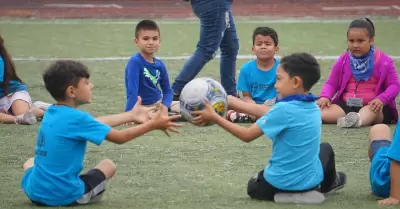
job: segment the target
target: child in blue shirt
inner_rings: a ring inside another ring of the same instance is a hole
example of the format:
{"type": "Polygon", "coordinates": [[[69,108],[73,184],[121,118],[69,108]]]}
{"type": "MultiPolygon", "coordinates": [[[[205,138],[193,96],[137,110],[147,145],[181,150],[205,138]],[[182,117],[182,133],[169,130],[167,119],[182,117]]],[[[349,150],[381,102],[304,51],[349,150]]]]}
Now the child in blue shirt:
{"type": "MultiPolygon", "coordinates": [[[[160,60],[155,58],[154,55],[158,50],[160,46],[160,31],[158,26],[153,20],[142,20],[137,25],[135,31],[135,39],[134,41],[139,50],[136,54],[132,56],[127,64],[125,71],[125,83],[127,100],[125,110],[128,111],[132,109],[137,100],[137,96],[141,96],[143,105],[151,106],[152,105],[159,106],[160,103],[175,112],[179,112],[179,101],[172,103],[173,94],[170,85],[169,78],[165,64],[160,60]]],[[[149,115],[150,119],[156,113],[152,111],[149,115]]]]}
{"type": "MultiPolygon", "coordinates": [[[[252,60],[246,63],[241,67],[238,79],[237,89],[242,95],[242,100],[247,103],[260,104],[270,103],[275,100],[276,92],[274,86],[276,79],[276,71],[280,61],[274,58],[275,54],[279,52],[278,41],[278,35],[276,31],[269,27],[257,27],[253,33],[253,43],[252,52],[256,55],[257,59],[256,60],[252,60]]],[[[233,110],[230,110],[227,115],[227,119],[233,122],[255,122],[256,117],[242,112],[237,112],[233,110]]],[[[235,106],[234,102],[237,100],[230,100],[230,106],[235,106]]]]}
{"type": "Polygon", "coordinates": [[[400,204],[400,127],[398,123],[392,138],[390,127],[384,124],[378,124],[371,128],[369,136],[369,144],[368,153],[371,163],[369,175],[372,194],[385,199],[377,201],[379,205],[396,205],[400,204]]]}
{"type": "Polygon", "coordinates": [[[76,108],[81,105],[91,103],[91,98],[93,85],[89,80],[90,75],[85,65],[75,61],[66,60],[53,63],[42,76],[47,90],[57,102],[47,109],[38,132],[34,158],[29,159],[23,166],[24,174],[21,183],[22,190],[34,204],[42,206],[67,206],[93,203],[100,200],[105,190],[105,182],[116,173],[116,165],[110,160],[103,160],[96,167],[81,175],[86,150],[88,141],[100,146],[106,140],[113,143],[123,144],[155,129],[163,130],[168,135],[167,130],[178,132],[174,127],[182,125],[170,122],[177,119],[179,115],[169,117],[163,114],[168,111],[165,106],[150,120],[148,120],[148,112],[154,108],[141,106],[141,100],[139,96],[136,104],[130,111],[119,114],[94,118],[89,114],[76,108]],[[131,121],[144,123],[134,127],[119,130],[111,128],[131,121]]]}
{"type": "Polygon", "coordinates": [[[316,103],[316,98],[309,92],[312,87],[320,78],[320,66],[314,57],[306,53],[296,53],[282,58],[277,71],[275,87],[277,92],[277,101],[270,111],[263,116],[248,128],[232,123],[216,114],[209,104],[205,102],[205,110],[192,112],[198,116],[194,119],[194,123],[201,125],[206,122],[213,121],[220,126],[244,142],[250,142],[259,137],[264,135],[272,140],[272,153],[267,166],[248,182],[248,194],[252,199],[267,200],[279,202],[306,203],[320,203],[326,198],[321,194],[330,194],[344,187],[346,180],[346,175],[341,172],[336,172],[333,148],[327,143],[321,143],[321,117],[319,108],[316,103]]]}

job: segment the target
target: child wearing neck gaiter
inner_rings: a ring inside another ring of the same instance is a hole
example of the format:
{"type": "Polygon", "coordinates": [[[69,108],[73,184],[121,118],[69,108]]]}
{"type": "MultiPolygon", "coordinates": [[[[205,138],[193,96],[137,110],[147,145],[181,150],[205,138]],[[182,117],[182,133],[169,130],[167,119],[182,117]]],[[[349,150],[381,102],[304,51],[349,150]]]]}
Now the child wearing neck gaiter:
{"type": "Polygon", "coordinates": [[[340,56],[333,66],[332,70],[320,93],[320,98],[317,103],[321,110],[322,122],[329,124],[335,123],[342,128],[353,128],[378,124],[394,124],[398,121],[395,99],[400,90],[400,85],[395,66],[393,60],[386,54],[374,47],[375,28],[371,20],[367,18],[361,18],[351,22],[347,32],[347,38],[348,50],[340,56]]]}

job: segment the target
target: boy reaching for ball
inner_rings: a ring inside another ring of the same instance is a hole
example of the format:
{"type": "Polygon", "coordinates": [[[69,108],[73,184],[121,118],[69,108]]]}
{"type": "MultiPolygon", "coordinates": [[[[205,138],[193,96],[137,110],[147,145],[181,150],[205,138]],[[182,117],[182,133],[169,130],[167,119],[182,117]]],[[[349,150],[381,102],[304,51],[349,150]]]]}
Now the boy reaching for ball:
{"type": "MultiPolygon", "coordinates": [[[[156,111],[160,105],[165,106],[174,113],[179,113],[179,101],[172,102],[173,96],[166,67],[162,61],[154,57],[160,46],[160,30],[157,24],[151,20],[142,20],[137,25],[135,31],[135,37],[134,41],[139,50],[136,54],[131,57],[125,68],[125,83],[127,100],[126,104],[125,111],[130,111],[136,103],[138,95],[142,98],[143,105],[150,106],[157,106],[156,111]]],[[[150,111],[149,118],[151,118],[155,115],[155,111],[150,111]]]]}
{"type": "Polygon", "coordinates": [[[212,109],[208,103],[204,101],[205,109],[192,112],[196,116],[193,121],[196,124],[201,125],[209,121],[213,121],[220,126],[244,142],[250,142],[259,137],[264,135],[272,140],[272,153],[269,161],[269,165],[248,182],[248,194],[252,199],[267,200],[284,203],[321,203],[326,198],[321,194],[330,194],[344,187],[346,183],[346,175],[341,172],[336,172],[333,148],[329,143],[321,143],[321,114],[316,102],[316,98],[309,91],[320,78],[320,66],[312,55],[305,53],[296,53],[282,58],[277,71],[275,87],[277,92],[277,98],[276,103],[269,112],[264,115],[248,128],[237,125],[221,117],[212,109]]]}
{"type": "Polygon", "coordinates": [[[183,125],[170,122],[180,117],[179,115],[169,117],[164,113],[168,110],[164,105],[152,119],[148,121],[148,112],[155,107],[142,107],[140,97],[133,108],[127,112],[95,118],[83,111],[77,109],[77,107],[91,102],[91,98],[93,85],[89,80],[90,75],[85,65],[75,61],[66,60],[53,63],[42,76],[47,90],[57,102],[48,108],[44,116],[38,133],[34,157],[25,162],[23,166],[24,174],[21,183],[22,190],[34,204],[42,206],[64,206],[88,204],[99,201],[105,190],[105,182],[115,174],[117,166],[110,160],[103,160],[94,168],[83,174],[79,175],[83,168],[83,162],[88,140],[97,145],[102,144],[104,140],[118,144],[123,144],[153,130],[162,130],[168,135],[167,131],[180,132],[175,128],[183,125]],[[144,123],[135,127],[119,130],[111,128],[131,121],[144,123]]]}
{"type": "Polygon", "coordinates": [[[279,60],[275,58],[276,53],[279,52],[278,41],[278,34],[273,28],[267,27],[257,27],[254,31],[252,36],[253,42],[252,51],[256,56],[257,58],[246,63],[241,67],[238,78],[237,89],[242,95],[241,99],[229,95],[228,104],[228,108],[230,109],[227,114],[227,120],[237,123],[254,123],[256,119],[265,114],[275,102],[276,92],[274,85],[276,81],[276,71],[279,64],[279,60]],[[259,111],[254,114],[250,114],[255,110],[259,111]]]}

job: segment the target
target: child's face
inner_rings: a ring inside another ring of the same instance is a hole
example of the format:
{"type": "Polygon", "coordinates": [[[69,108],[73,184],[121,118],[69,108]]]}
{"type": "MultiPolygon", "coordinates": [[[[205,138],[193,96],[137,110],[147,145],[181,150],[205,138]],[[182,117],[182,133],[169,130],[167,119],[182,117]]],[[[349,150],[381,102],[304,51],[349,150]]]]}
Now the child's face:
{"type": "Polygon", "coordinates": [[[93,85],[90,81],[90,80],[85,78],[81,78],[77,85],[75,87],[73,86],[68,87],[71,89],[67,89],[67,91],[69,98],[72,98],[77,105],[87,104],[91,103],[92,99],[92,93],[93,85]]]}
{"type": "Polygon", "coordinates": [[[374,42],[374,38],[370,38],[368,32],[368,30],[363,28],[350,28],[348,32],[347,38],[348,48],[350,52],[353,56],[358,57],[362,56],[369,52],[370,48],[370,47],[374,42]]]}
{"type": "Polygon", "coordinates": [[[298,93],[299,93],[298,90],[301,86],[301,81],[300,83],[299,77],[290,77],[288,73],[283,69],[281,65],[279,65],[277,69],[276,80],[276,82],[274,86],[276,89],[279,99],[298,93]]]}
{"type": "Polygon", "coordinates": [[[274,40],[270,36],[256,35],[255,39],[254,40],[254,44],[252,48],[253,53],[257,56],[257,59],[262,60],[264,60],[273,59],[275,54],[279,51],[279,47],[275,46],[274,40]]]}
{"type": "Polygon", "coordinates": [[[138,38],[134,40],[136,45],[140,50],[141,52],[152,55],[153,54],[158,51],[160,44],[160,36],[158,31],[156,30],[140,30],[138,36],[138,38]]]}

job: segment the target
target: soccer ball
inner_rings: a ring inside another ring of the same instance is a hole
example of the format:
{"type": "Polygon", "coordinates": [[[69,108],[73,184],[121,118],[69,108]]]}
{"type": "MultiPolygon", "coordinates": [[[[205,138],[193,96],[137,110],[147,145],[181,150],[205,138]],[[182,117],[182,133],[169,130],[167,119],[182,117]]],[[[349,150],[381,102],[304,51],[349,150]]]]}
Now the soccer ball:
{"type": "MultiPolygon", "coordinates": [[[[192,124],[192,119],[196,116],[191,114],[192,111],[201,110],[204,108],[203,101],[204,100],[208,101],[216,112],[221,116],[224,117],[226,116],[227,108],[228,107],[227,94],[225,90],[220,83],[210,78],[203,77],[194,79],[185,85],[180,95],[180,111],[183,118],[192,124]]],[[[209,123],[205,125],[211,125],[214,123],[209,123]]]]}

